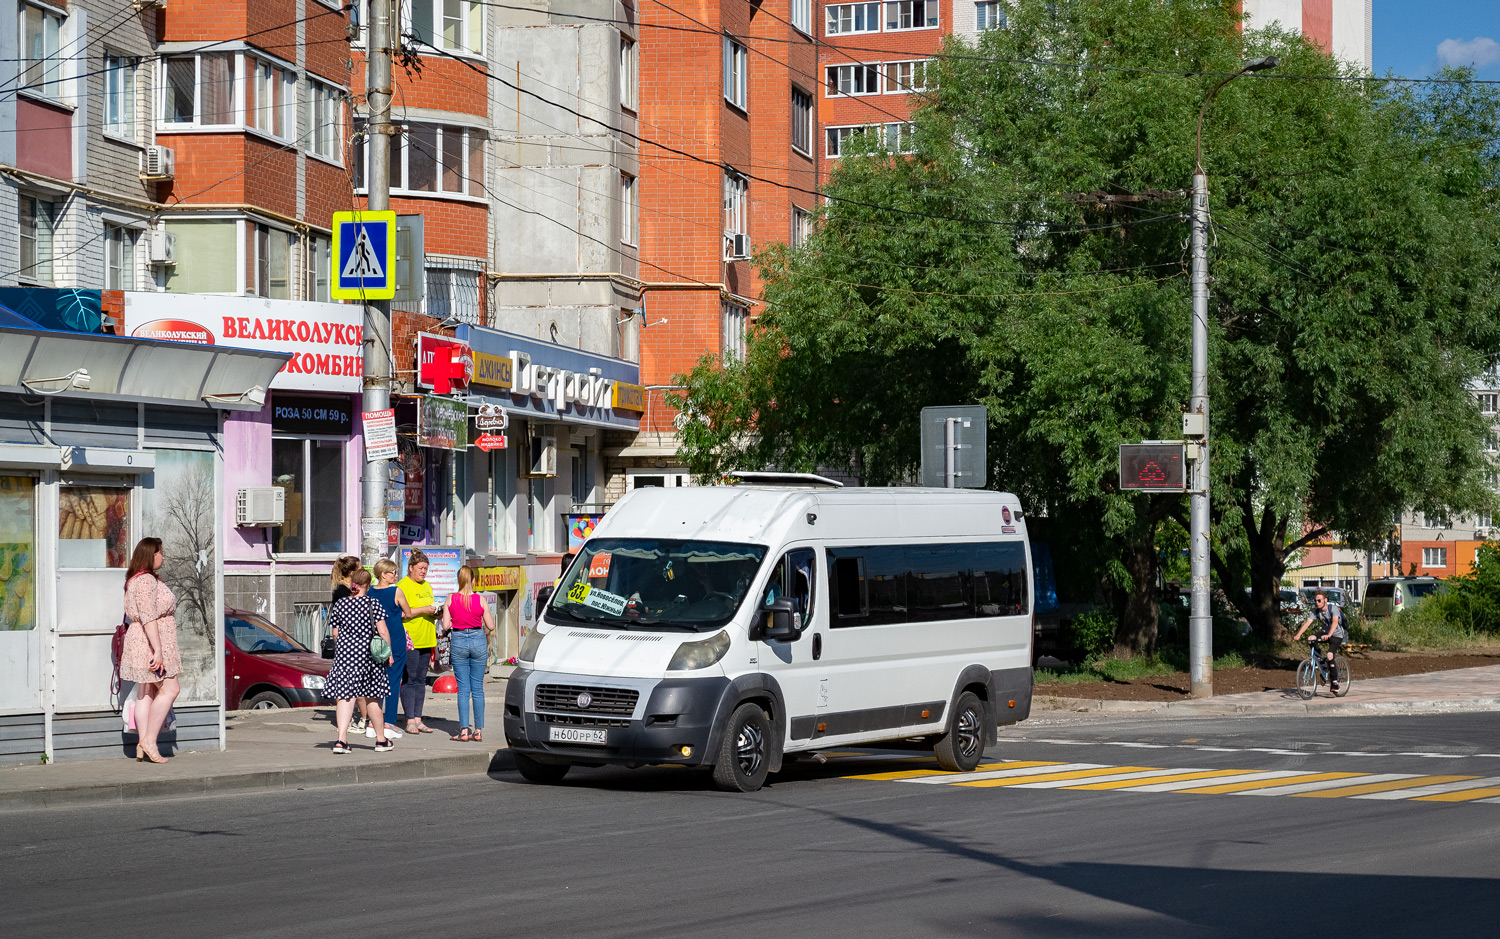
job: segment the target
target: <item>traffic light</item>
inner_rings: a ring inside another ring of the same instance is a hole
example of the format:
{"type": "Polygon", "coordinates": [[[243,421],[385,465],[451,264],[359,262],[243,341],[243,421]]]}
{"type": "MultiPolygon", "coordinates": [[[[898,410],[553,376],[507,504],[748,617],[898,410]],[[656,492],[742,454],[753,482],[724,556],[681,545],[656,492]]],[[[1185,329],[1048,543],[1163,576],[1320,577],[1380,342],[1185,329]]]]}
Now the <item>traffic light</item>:
{"type": "Polygon", "coordinates": [[[1186,491],[1186,471],[1185,446],[1178,442],[1123,444],[1119,446],[1119,485],[1122,490],[1186,491]]]}

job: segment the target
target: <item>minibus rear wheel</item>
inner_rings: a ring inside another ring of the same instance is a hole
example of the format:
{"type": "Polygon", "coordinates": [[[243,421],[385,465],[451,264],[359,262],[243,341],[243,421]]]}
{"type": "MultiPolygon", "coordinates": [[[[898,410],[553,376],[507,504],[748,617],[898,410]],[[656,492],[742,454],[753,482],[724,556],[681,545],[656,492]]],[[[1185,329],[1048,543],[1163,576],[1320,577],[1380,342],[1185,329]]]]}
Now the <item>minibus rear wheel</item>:
{"type": "Polygon", "coordinates": [[[953,709],[949,731],[934,745],[934,754],[941,768],[950,772],[970,772],[978,766],[984,751],[984,719],[985,709],[983,703],[973,692],[965,691],[958,696],[953,709]]]}
{"type": "Polygon", "coordinates": [[[718,789],[733,792],[752,792],[761,788],[769,772],[769,733],[770,723],[759,704],[748,702],[737,707],[731,716],[722,739],[718,756],[713,768],[713,781],[718,789]]]}
{"type": "Polygon", "coordinates": [[[522,753],[513,753],[517,769],[523,778],[533,783],[548,784],[554,784],[560,782],[566,775],[570,768],[570,764],[562,763],[546,763],[540,762],[522,753]]]}

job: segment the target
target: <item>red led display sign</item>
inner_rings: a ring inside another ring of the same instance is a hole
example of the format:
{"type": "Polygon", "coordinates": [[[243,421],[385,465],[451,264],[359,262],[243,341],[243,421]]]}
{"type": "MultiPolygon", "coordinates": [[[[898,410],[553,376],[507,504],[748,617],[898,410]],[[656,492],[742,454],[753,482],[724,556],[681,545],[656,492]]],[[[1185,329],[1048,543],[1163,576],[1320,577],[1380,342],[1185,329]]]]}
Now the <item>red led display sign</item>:
{"type": "Polygon", "coordinates": [[[1186,491],[1186,473],[1185,446],[1180,443],[1143,443],[1119,445],[1119,471],[1120,489],[1127,490],[1186,491]]]}

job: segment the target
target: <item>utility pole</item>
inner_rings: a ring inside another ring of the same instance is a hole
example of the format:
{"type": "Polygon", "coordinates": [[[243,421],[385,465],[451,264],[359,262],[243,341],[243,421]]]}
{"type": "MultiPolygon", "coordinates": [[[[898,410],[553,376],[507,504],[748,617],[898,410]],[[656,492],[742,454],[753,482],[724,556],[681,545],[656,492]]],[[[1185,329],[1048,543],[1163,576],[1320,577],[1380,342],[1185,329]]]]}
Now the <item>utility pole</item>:
{"type": "Polygon", "coordinates": [[[1207,177],[1203,168],[1202,125],[1207,109],[1221,89],[1237,77],[1275,67],[1280,63],[1274,56],[1252,60],[1239,71],[1221,80],[1205,98],[1198,117],[1195,171],[1192,180],[1191,225],[1192,365],[1190,415],[1196,415],[1197,459],[1193,461],[1190,479],[1190,561],[1191,583],[1189,627],[1190,697],[1199,698],[1213,696],[1213,657],[1210,582],[1210,446],[1208,368],[1208,297],[1207,231],[1209,223],[1207,177]]]}
{"type": "MultiPolygon", "coordinates": [[[[392,94],[392,60],[395,38],[393,0],[370,0],[366,71],[368,152],[367,207],[373,212],[389,209],[390,109],[392,94]]],[[[365,301],[363,364],[364,380],[363,407],[366,412],[390,408],[391,362],[390,300],[369,300],[365,301]]],[[[361,560],[368,566],[388,552],[386,510],[389,473],[387,460],[364,461],[361,520],[361,560]]]]}

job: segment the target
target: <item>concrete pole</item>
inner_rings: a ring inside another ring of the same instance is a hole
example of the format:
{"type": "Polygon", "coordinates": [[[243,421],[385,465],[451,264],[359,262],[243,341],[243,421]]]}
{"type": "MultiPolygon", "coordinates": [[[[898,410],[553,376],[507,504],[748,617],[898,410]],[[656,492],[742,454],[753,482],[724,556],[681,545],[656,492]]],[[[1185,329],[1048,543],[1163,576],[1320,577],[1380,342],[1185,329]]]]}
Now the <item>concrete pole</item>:
{"type": "MultiPolygon", "coordinates": [[[[367,149],[369,156],[367,179],[367,207],[376,211],[389,209],[390,111],[392,92],[392,54],[397,31],[393,28],[394,8],[393,0],[370,0],[367,51],[367,149]]],[[[391,362],[390,301],[374,300],[365,303],[363,365],[364,376],[363,409],[370,412],[390,408],[391,362]]],[[[387,554],[386,494],[388,486],[388,460],[363,463],[361,526],[361,559],[368,566],[387,554]]],[[[395,264],[395,258],[388,258],[386,263],[395,264]]]]}
{"type": "Polygon", "coordinates": [[[1210,501],[1208,355],[1207,317],[1209,296],[1207,260],[1208,196],[1206,177],[1200,170],[1193,175],[1191,229],[1192,363],[1190,411],[1204,416],[1204,435],[1200,442],[1198,459],[1192,463],[1190,491],[1190,550],[1191,592],[1189,626],[1191,696],[1196,698],[1213,696],[1213,661],[1210,586],[1210,501]]]}

